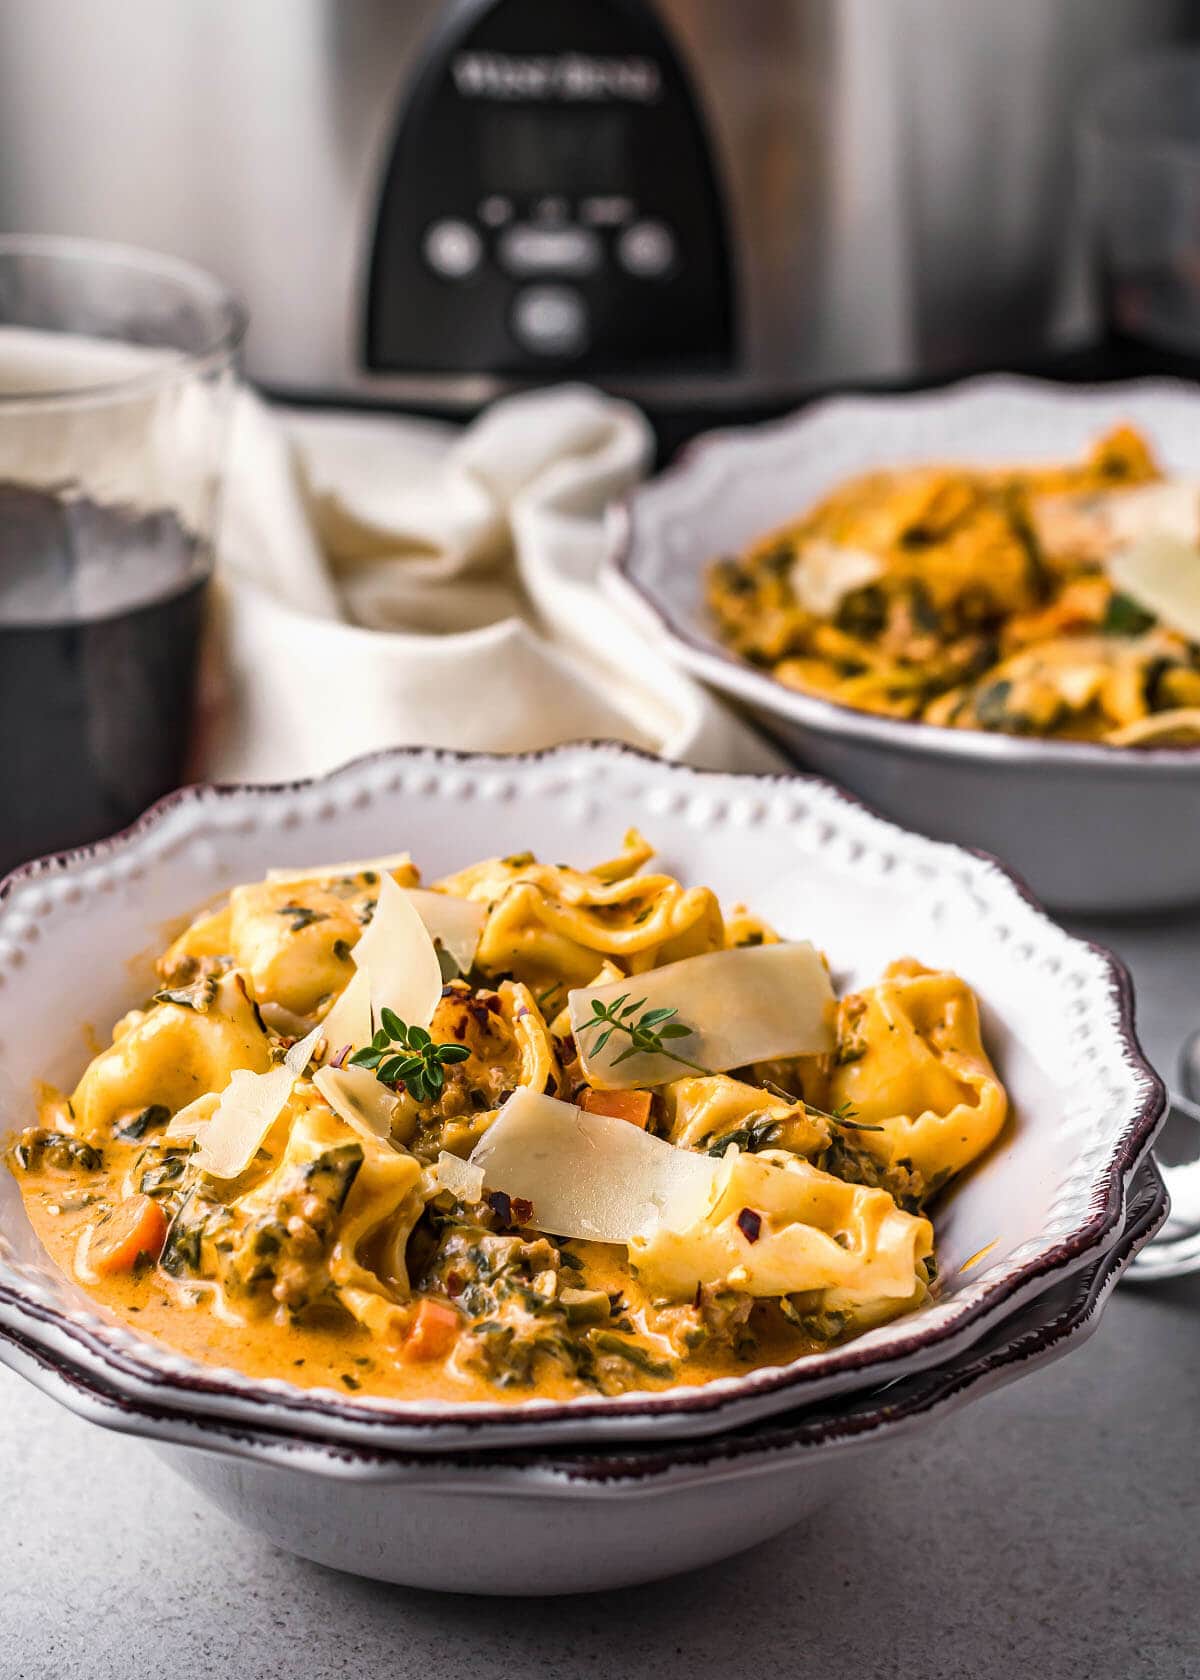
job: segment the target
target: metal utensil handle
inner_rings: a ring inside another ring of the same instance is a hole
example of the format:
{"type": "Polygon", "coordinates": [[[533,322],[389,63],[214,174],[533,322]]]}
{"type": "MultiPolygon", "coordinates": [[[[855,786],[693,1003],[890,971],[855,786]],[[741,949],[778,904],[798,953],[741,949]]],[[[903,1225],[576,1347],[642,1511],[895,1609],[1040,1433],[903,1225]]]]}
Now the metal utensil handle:
{"type": "Polygon", "coordinates": [[[1180,1078],[1188,1096],[1173,1094],[1160,1144],[1169,1136],[1173,1152],[1181,1157],[1173,1163],[1164,1162],[1161,1151],[1156,1149],[1156,1160],[1170,1195],[1171,1211],[1160,1232],[1135,1258],[1125,1274],[1130,1282],[1151,1283],[1200,1272],[1200,1105],[1194,1099],[1200,1076],[1200,1033],[1187,1041],[1180,1059],[1180,1078]]]}

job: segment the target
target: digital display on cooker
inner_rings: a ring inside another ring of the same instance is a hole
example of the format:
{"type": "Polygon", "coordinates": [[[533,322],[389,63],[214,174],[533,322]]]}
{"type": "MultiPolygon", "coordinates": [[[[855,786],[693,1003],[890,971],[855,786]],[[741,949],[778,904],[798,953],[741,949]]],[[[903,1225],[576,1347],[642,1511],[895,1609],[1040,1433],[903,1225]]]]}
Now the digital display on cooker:
{"type": "Polygon", "coordinates": [[[606,193],[628,190],[631,184],[630,125],[623,110],[594,110],[497,107],[486,112],[479,126],[478,173],[488,192],[520,195],[554,195],[576,191],[606,193]]]}

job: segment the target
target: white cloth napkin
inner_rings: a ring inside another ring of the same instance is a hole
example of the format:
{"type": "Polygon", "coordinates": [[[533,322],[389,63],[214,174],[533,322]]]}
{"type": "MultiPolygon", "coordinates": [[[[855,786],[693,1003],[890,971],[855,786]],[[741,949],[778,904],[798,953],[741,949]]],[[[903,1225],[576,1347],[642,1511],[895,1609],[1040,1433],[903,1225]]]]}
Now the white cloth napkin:
{"type": "Polygon", "coordinates": [[[357,754],[393,744],[429,744],[469,750],[529,750],[584,736],[616,737],[709,768],[778,768],[782,761],[758,736],[668,659],[600,590],[604,507],[646,472],[651,456],[650,430],[637,409],[579,385],[503,399],[467,428],[393,417],[271,409],[247,391],[237,397],[218,550],[220,589],[207,673],[199,774],[219,779],[276,780],[320,773],[357,754]]]}

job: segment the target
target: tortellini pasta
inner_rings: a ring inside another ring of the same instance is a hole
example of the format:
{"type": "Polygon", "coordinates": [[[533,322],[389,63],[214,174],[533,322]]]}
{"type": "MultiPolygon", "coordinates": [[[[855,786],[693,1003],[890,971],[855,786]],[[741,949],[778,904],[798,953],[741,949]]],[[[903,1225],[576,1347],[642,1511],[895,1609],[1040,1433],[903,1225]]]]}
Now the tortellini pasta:
{"type": "Polygon", "coordinates": [[[918,1265],[932,1255],[933,1243],[930,1222],[901,1211],[886,1191],[850,1185],[796,1157],[773,1154],[735,1156],[727,1163],[714,1203],[698,1221],[678,1231],[661,1225],[629,1245],[639,1281],[656,1293],[679,1300],[716,1276],[756,1297],[783,1297],[821,1292],[822,1305],[832,1310],[886,1303],[911,1304],[923,1291],[918,1265]]]}
{"type": "Polygon", "coordinates": [[[908,1167],[928,1188],[943,1183],[984,1152],[999,1134],[1007,1113],[1007,1096],[982,1046],[977,999],[967,986],[955,976],[903,963],[892,966],[880,983],[844,999],[840,1007],[839,1053],[829,1081],[832,1101],[852,1108],[859,1130],[853,1133],[858,1148],[884,1165],[908,1167]]]}
{"type": "Polygon", "coordinates": [[[937,1190],[989,1147],[1005,1124],[1006,1095],[982,1045],[977,1001],[962,980],[906,960],[838,1002],[821,954],[781,936],[742,904],[724,910],[713,892],[651,867],[652,847],[634,831],[614,857],[592,869],[541,862],[528,853],[487,860],[432,882],[431,891],[481,908],[444,917],[436,897],[414,918],[380,880],[416,889],[421,879],[408,857],[272,875],[209,907],[163,951],[156,991],[120,1021],[71,1094],[45,1093],[40,1121],[11,1148],[33,1218],[63,1265],[130,1322],[202,1357],[345,1392],[509,1397],[701,1382],[753,1365],[791,1360],[921,1304],[937,1286],[928,1202],[937,1190]],[[427,1020],[405,1021],[376,994],[378,973],[433,950],[445,982],[427,1020]],[[522,1103],[542,1106],[576,1154],[537,1156],[536,1128],[500,1173],[498,1143],[522,1103]],[[732,1065],[764,1018],[763,996],[783,1024],[769,1062],[732,1065]],[[322,1026],[357,984],[366,1025],[342,1043],[322,1026]],[[784,995],[750,990],[748,972],[778,976],[784,995]],[[600,1033],[611,1038],[603,1080],[593,1071],[600,1033]],[[719,1054],[703,1017],[729,1023],[719,1054]],[[453,925],[452,956],[427,929],[453,925]],[[723,1007],[721,985],[738,986],[739,1008],[723,1007]],[[389,916],[414,945],[392,946],[389,916]]]}
{"type": "MultiPolygon", "coordinates": [[[[599,873],[542,865],[526,854],[475,866],[438,883],[442,890],[489,904],[490,910],[475,961],[482,974],[510,974],[536,988],[557,982],[563,989],[593,981],[605,957],[619,961],[622,972],[633,974],[677,960],[721,948],[725,943],[724,922],[716,896],[707,888],[685,888],[671,876],[626,874],[618,862],[601,868],[599,873]]],[[[628,846],[631,858],[641,858],[645,847],[640,836],[632,835],[628,846]]]]}
{"type": "Polygon", "coordinates": [[[235,1068],[263,1072],[271,1063],[271,1043],[244,978],[235,971],[174,992],[164,992],[145,1010],[123,1018],[111,1047],[93,1060],[73,1096],[72,1107],[79,1136],[91,1142],[104,1141],[119,1122],[151,1105],[162,1105],[172,1114],[205,1093],[223,1089],[235,1068]]]}
{"type": "Polygon", "coordinates": [[[1186,486],[1164,484],[1144,438],[1126,426],[1100,440],[1081,466],[1020,469],[924,465],[876,471],[842,484],[796,521],[709,568],[708,603],[719,633],[731,648],[788,686],[870,712],[950,727],[1131,745],[1200,742],[1200,648],[1187,632],[1121,591],[1107,564],[1129,540],[1164,519],[1188,521],[1188,542],[1200,546],[1200,498],[1186,486]]]}

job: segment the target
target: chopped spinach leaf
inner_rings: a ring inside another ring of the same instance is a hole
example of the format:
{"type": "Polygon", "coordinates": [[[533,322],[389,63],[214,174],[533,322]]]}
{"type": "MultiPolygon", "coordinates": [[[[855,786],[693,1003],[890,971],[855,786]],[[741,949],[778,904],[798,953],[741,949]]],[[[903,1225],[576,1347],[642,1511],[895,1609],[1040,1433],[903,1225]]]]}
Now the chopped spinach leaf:
{"type": "Polygon", "coordinates": [[[148,1131],[156,1130],[166,1125],[170,1118],[170,1111],[166,1106],[154,1104],[146,1107],[115,1129],[114,1135],[118,1138],[129,1141],[141,1140],[148,1131]]]}

